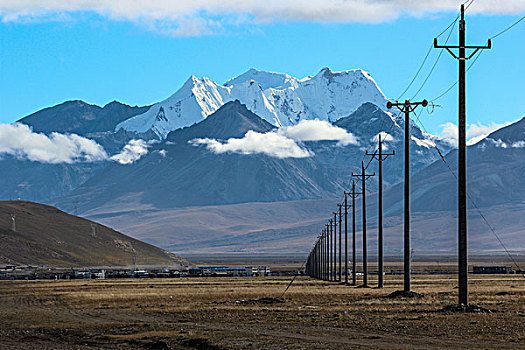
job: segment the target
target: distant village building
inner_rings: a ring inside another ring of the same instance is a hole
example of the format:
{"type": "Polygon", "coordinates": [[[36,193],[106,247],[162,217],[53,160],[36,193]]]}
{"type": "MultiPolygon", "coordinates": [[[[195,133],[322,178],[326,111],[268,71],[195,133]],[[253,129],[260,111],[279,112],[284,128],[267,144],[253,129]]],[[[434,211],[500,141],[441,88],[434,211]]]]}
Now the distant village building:
{"type": "Polygon", "coordinates": [[[106,277],[106,270],[102,269],[90,269],[88,270],[78,270],[74,271],[74,275],[75,279],[105,279],[106,277]]]}
{"type": "Polygon", "coordinates": [[[245,267],[246,276],[250,277],[253,276],[269,276],[270,274],[270,266],[248,266],[250,267],[245,267]]]}
{"type": "Polygon", "coordinates": [[[474,266],[473,269],[473,273],[476,274],[508,274],[512,272],[512,271],[511,267],[500,265],[487,265],[483,266],[474,266]]]}
{"type": "Polygon", "coordinates": [[[200,271],[202,276],[215,277],[222,277],[220,276],[229,277],[239,277],[245,275],[245,269],[241,268],[233,268],[226,266],[202,266],[198,268],[200,271]]]}

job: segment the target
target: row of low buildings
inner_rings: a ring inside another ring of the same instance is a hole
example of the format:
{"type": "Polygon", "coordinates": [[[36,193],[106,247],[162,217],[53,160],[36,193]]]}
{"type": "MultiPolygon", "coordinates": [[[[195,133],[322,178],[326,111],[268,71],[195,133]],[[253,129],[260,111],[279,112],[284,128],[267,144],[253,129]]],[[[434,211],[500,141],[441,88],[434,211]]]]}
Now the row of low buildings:
{"type": "Polygon", "coordinates": [[[254,266],[239,268],[234,268],[226,266],[202,266],[194,268],[176,269],[109,269],[94,268],[86,269],[56,269],[43,267],[23,266],[10,265],[0,268],[0,280],[15,279],[31,280],[40,279],[54,279],[58,280],[71,279],[107,279],[130,278],[170,278],[193,277],[243,277],[266,276],[270,275],[270,266],[254,266]]]}
{"type": "Polygon", "coordinates": [[[191,276],[218,277],[222,276],[227,277],[242,277],[269,276],[271,273],[270,266],[250,266],[242,268],[236,268],[225,266],[202,266],[188,270],[191,276]]]}

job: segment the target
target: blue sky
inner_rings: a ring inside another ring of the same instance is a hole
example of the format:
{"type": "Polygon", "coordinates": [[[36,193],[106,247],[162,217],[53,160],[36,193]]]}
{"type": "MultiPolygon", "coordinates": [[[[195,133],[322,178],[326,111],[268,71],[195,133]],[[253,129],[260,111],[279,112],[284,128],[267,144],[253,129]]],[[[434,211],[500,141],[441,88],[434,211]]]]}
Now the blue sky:
{"type": "MultiPolygon", "coordinates": [[[[287,73],[300,78],[315,74],[325,66],[335,71],[359,68],[369,71],[388,98],[397,98],[411,80],[436,35],[456,17],[456,11],[448,10],[417,14],[401,14],[396,18],[374,18],[364,23],[351,19],[280,18],[272,20],[260,19],[234,22],[231,16],[217,24],[213,16],[203,15],[197,18],[208,20],[206,28],[189,27],[195,31],[179,32],[173,30],[181,27],[179,17],[156,20],[129,18],[91,11],[62,11],[54,15],[37,13],[29,18],[8,18],[9,12],[0,0],[0,78],[0,123],[12,122],[34,111],[69,100],[78,99],[101,106],[115,99],[131,105],[146,105],[160,101],[175,92],[191,74],[209,77],[220,84],[250,68],[287,73]]],[[[493,41],[493,49],[483,53],[468,75],[468,122],[486,125],[513,121],[525,116],[525,70],[522,63],[525,52],[525,20],[493,41]]],[[[506,14],[476,13],[476,2],[467,15],[467,39],[470,44],[485,44],[487,39],[523,16],[523,9],[512,9],[506,14]]],[[[457,62],[445,52],[418,98],[433,99],[457,79],[457,62]]],[[[457,92],[455,88],[437,102],[441,105],[432,115],[422,114],[422,120],[428,131],[439,135],[443,123],[456,121],[457,92]]],[[[403,98],[411,98],[427,75],[439,52],[433,50],[419,78],[403,98]]],[[[451,44],[457,41],[457,26],[451,36],[451,44]]]]}

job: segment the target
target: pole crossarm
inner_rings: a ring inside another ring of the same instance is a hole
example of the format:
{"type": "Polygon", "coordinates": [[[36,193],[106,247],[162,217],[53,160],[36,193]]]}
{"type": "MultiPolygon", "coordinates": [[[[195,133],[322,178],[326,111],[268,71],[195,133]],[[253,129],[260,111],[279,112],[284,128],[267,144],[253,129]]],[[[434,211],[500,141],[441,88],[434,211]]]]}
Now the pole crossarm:
{"type": "Polygon", "coordinates": [[[465,61],[470,59],[480,50],[487,49],[491,49],[492,47],[491,39],[488,39],[487,44],[487,45],[482,46],[462,45],[464,46],[458,45],[438,45],[438,39],[434,37],[434,48],[441,49],[446,49],[455,59],[460,60],[465,60],[465,61]],[[455,54],[452,50],[453,49],[473,49],[474,51],[467,57],[461,57],[455,54]]]}
{"type": "MultiPolygon", "coordinates": [[[[344,192],[345,196],[347,196],[353,199],[355,199],[360,195],[362,194],[359,192],[354,192],[356,193],[350,192],[346,192],[346,191],[344,192]]],[[[351,203],[350,205],[349,203],[348,207],[352,207],[351,203]]]]}
{"type": "Polygon", "coordinates": [[[383,157],[379,158],[378,152],[377,149],[374,153],[370,153],[367,151],[366,150],[366,155],[368,156],[372,156],[373,158],[374,159],[381,162],[385,161],[389,156],[393,156],[396,155],[395,151],[394,149],[392,153],[382,153],[382,156],[384,156],[384,159],[383,157]]]}
{"type": "Polygon", "coordinates": [[[388,101],[387,104],[387,108],[390,109],[394,107],[398,109],[403,113],[411,113],[415,111],[416,107],[420,105],[424,107],[428,106],[428,102],[426,99],[422,101],[416,102],[412,102],[408,99],[404,101],[406,102],[397,102],[399,101],[394,102],[388,101]]]}

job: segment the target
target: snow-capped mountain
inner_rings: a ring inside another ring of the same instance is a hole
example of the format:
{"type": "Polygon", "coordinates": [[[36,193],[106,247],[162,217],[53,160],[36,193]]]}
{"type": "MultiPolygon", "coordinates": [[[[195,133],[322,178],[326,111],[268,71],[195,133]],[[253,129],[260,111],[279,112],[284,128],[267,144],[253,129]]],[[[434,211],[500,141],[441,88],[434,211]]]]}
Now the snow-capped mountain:
{"type": "Polygon", "coordinates": [[[352,113],[365,102],[370,102],[380,106],[386,106],[386,97],[371,76],[366,72],[360,69],[341,72],[333,72],[325,67],[317,75],[299,79],[290,76],[286,74],[260,71],[253,69],[221,85],[208,78],[198,78],[192,75],[181,88],[169,98],[150,107],[148,111],[120,123],[116,128],[141,133],[152,131],[160,137],[165,138],[170,131],[195,124],[206,118],[229,101],[238,100],[247,106],[249,110],[277,127],[293,125],[304,119],[318,119],[333,122],[352,113]]]}

